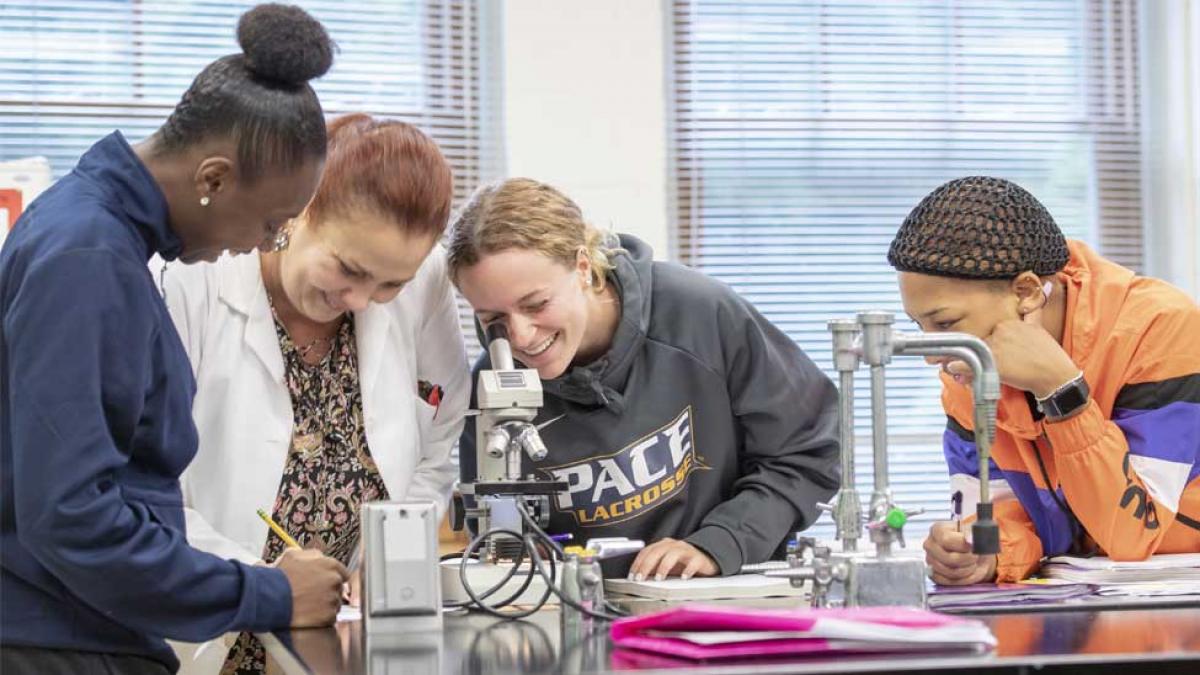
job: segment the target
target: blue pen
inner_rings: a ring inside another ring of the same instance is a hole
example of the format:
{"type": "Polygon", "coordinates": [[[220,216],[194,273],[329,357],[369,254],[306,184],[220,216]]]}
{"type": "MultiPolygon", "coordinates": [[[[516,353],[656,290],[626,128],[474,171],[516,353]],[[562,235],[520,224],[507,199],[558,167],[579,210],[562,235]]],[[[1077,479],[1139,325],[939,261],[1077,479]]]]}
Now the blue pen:
{"type": "Polygon", "coordinates": [[[561,534],[549,535],[551,540],[559,543],[569,541],[573,539],[573,535],[569,533],[561,534]]]}

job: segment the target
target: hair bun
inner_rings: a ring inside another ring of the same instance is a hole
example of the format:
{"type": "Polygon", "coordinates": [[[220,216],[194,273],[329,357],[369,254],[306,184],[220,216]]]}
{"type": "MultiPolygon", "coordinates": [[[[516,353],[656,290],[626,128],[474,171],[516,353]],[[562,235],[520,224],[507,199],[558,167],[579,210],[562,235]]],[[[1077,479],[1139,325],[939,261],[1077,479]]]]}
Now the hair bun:
{"type": "Polygon", "coordinates": [[[298,6],[269,3],[256,6],[241,16],[237,29],[237,39],[243,51],[246,67],[259,77],[298,86],[326,73],[332,65],[334,45],[323,25],[298,6]]]}

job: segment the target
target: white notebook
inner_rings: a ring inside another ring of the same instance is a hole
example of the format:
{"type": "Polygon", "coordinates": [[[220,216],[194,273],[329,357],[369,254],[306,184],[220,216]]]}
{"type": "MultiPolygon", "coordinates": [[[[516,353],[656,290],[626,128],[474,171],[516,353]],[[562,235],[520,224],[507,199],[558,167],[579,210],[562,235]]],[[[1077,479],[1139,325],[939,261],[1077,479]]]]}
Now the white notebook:
{"type": "Polygon", "coordinates": [[[1041,568],[1040,575],[1049,578],[1096,584],[1138,583],[1149,582],[1173,582],[1200,581],[1200,553],[1157,554],[1143,561],[1114,561],[1106,557],[1085,558],[1069,556],[1058,556],[1050,558],[1041,568]]]}
{"type": "Polygon", "coordinates": [[[787,579],[769,577],[759,574],[747,574],[727,577],[694,577],[687,580],[672,578],[660,581],[648,580],[639,582],[625,579],[605,579],[605,588],[607,592],[664,600],[709,600],[790,596],[805,596],[805,588],[793,588],[787,579]]]}

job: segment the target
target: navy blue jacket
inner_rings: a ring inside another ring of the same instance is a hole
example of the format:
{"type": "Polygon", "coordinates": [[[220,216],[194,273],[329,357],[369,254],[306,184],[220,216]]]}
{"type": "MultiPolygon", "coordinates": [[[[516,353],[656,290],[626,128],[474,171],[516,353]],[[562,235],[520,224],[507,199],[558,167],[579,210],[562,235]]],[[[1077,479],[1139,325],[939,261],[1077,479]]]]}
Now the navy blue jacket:
{"type": "Polygon", "coordinates": [[[0,251],[0,602],[0,639],[5,644],[136,654],[158,659],[173,669],[179,665],[163,637],[197,642],[234,630],[264,630],[288,625],[291,614],[290,586],[281,571],[224,560],[191,548],[186,541],[179,476],[197,451],[197,435],[189,409],[196,389],[188,359],[146,262],[153,253],[176,259],[182,244],[169,227],[167,202],[151,175],[119,132],[94,144],[72,172],[34,201],[18,221],[0,251]]]}

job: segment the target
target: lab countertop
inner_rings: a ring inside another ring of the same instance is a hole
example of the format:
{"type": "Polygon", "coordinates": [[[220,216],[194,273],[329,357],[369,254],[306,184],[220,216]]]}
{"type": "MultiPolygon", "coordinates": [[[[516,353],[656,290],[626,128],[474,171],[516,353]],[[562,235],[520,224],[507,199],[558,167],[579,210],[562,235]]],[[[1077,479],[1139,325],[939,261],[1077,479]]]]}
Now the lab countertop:
{"type": "Polygon", "coordinates": [[[1026,672],[1031,669],[1055,672],[1116,672],[1132,666],[1136,672],[1200,674],[1200,604],[1149,609],[1090,609],[972,614],[989,625],[999,642],[991,653],[949,652],[936,654],[848,656],[695,663],[611,646],[606,625],[584,639],[563,638],[557,608],[547,608],[522,621],[505,621],[478,614],[447,614],[441,632],[410,632],[385,638],[365,637],[361,621],[343,622],[332,628],[297,630],[264,637],[269,653],[287,673],[405,674],[549,673],[588,674],[619,671],[716,673],[916,672],[958,670],[986,670],[990,672],[1026,672]]]}

